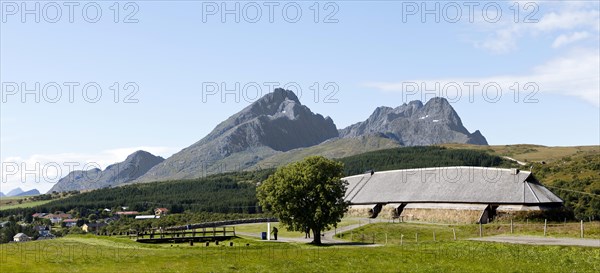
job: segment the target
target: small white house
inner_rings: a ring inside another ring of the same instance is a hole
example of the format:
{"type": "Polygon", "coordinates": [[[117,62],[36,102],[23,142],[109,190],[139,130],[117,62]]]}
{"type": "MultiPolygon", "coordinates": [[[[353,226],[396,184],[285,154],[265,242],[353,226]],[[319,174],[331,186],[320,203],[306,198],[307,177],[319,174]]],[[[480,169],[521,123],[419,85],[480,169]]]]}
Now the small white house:
{"type": "Polygon", "coordinates": [[[30,241],[31,239],[30,237],[23,233],[17,233],[13,238],[14,241],[17,242],[21,242],[30,241]]]}

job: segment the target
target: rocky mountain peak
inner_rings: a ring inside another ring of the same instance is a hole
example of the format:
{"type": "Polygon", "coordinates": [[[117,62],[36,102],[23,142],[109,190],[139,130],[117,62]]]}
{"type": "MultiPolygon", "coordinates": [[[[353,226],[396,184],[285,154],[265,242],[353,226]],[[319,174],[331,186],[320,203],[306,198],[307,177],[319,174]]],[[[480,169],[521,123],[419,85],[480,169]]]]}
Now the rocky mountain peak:
{"type": "Polygon", "coordinates": [[[137,181],[144,182],[157,181],[166,179],[195,178],[210,173],[218,172],[223,165],[243,167],[250,166],[263,159],[276,153],[316,145],[324,141],[338,136],[337,128],[331,119],[314,113],[307,107],[301,104],[297,96],[291,91],[279,88],[264,96],[216,126],[214,130],[201,140],[177,153],[152,169],[137,181]]]}
{"type": "Polygon", "coordinates": [[[345,138],[379,134],[398,141],[401,145],[410,146],[439,144],[444,143],[470,143],[474,144],[487,145],[487,142],[481,133],[477,131],[471,135],[463,125],[460,118],[448,101],[444,98],[435,97],[424,104],[420,101],[411,101],[393,109],[388,107],[378,107],[367,120],[352,125],[339,131],[340,137],[345,138]]]}

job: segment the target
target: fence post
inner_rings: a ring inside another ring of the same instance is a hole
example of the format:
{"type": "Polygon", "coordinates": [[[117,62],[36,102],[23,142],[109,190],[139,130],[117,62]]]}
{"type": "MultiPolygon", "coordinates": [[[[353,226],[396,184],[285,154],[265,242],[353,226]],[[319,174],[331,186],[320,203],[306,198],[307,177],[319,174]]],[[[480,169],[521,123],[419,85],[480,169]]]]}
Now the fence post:
{"type": "Polygon", "coordinates": [[[514,230],[513,223],[513,219],[511,219],[510,226],[510,231],[512,235],[514,230]]]}
{"type": "Polygon", "coordinates": [[[434,230],[433,232],[433,240],[435,243],[436,239],[436,235],[434,230]]]}
{"type": "Polygon", "coordinates": [[[385,245],[387,245],[388,241],[388,235],[389,234],[385,233],[385,245]]]}
{"type": "Polygon", "coordinates": [[[403,239],[404,235],[402,233],[401,235],[401,240],[400,244],[402,247],[403,243],[403,239]]]}
{"type": "Polygon", "coordinates": [[[456,240],[456,233],[454,228],[452,228],[454,240],[456,240]]]}
{"type": "Polygon", "coordinates": [[[584,238],[584,229],[583,220],[581,220],[580,229],[580,237],[583,238],[584,238]]]}
{"type": "Polygon", "coordinates": [[[547,219],[545,219],[544,226],[544,236],[546,236],[547,232],[547,219]]]}
{"type": "Polygon", "coordinates": [[[416,242],[418,243],[418,233],[415,233],[416,242]]]}
{"type": "Polygon", "coordinates": [[[482,237],[483,233],[483,229],[481,221],[479,224],[479,237],[482,237]]]}

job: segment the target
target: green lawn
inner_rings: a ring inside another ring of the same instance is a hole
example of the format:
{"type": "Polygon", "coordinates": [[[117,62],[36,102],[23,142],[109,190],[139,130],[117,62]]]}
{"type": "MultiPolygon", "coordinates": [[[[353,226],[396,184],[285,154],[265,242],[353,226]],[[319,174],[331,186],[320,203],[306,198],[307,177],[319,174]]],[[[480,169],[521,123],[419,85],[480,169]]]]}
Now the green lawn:
{"type": "MultiPolygon", "coordinates": [[[[267,223],[258,223],[254,224],[249,224],[239,225],[235,226],[235,230],[240,232],[260,234],[260,232],[267,231],[267,223]]],[[[280,227],[280,223],[276,222],[270,224],[272,228],[274,226],[278,228],[278,237],[300,238],[304,238],[305,234],[302,232],[294,232],[288,231],[284,228],[280,227]]],[[[360,220],[357,218],[343,218],[341,222],[338,224],[338,228],[359,223],[360,220]]],[[[365,220],[362,220],[362,223],[365,223],[365,220]]]]}
{"type": "MultiPolygon", "coordinates": [[[[387,237],[388,243],[395,244],[400,242],[400,238],[404,236],[403,242],[411,243],[416,241],[425,242],[433,241],[433,237],[435,232],[436,241],[453,241],[455,233],[457,240],[462,240],[479,236],[479,225],[474,224],[470,225],[453,225],[433,224],[411,223],[377,223],[358,228],[352,231],[337,235],[338,238],[360,242],[373,242],[373,236],[378,244],[384,243],[387,237]]],[[[579,238],[580,234],[580,227],[579,223],[553,223],[548,224],[546,236],[551,237],[558,237],[579,238]]],[[[527,235],[544,236],[543,229],[544,223],[534,222],[528,223],[515,223],[513,229],[513,235],[527,235]]],[[[483,226],[483,236],[500,235],[510,235],[510,224],[487,224],[483,226]]],[[[585,238],[596,239],[600,239],[600,222],[584,223],[585,233],[585,238]]]]}
{"type": "MultiPolygon", "coordinates": [[[[222,242],[218,247],[212,243],[208,248],[198,242],[193,246],[186,244],[163,244],[159,245],[139,244],[125,238],[107,237],[97,237],[91,236],[73,236],[52,240],[0,245],[0,272],[7,272],[398,272],[402,271],[419,272],[598,272],[600,268],[600,248],[538,246],[516,245],[463,241],[452,241],[402,244],[393,243],[380,247],[336,246],[316,247],[304,244],[293,244],[273,242],[263,242],[250,239],[237,238],[231,241],[235,247],[229,247],[229,242],[222,242]]],[[[384,226],[379,224],[364,228],[384,226]]]]}

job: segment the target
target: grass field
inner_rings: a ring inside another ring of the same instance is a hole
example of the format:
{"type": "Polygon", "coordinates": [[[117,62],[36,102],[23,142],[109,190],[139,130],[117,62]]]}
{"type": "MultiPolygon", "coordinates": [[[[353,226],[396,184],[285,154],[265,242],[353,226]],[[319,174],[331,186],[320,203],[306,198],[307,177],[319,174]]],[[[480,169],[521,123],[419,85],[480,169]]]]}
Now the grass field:
{"type": "Polygon", "coordinates": [[[34,207],[46,204],[55,200],[44,200],[42,201],[41,201],[24,202],[20,204],[16,201],[13,201],[9,203],[5,204],[0,204],[0,210],[12,209],[17,208],[27,208],[34,207]]]}
{"type": "Polygon", "coordinates": [[[26,208],[33,207],[45,204],[50,202],[52,200],[34,201],[30,201],[26,199],[30,197],[31,196],[15,196],[11,197],[1,197],[0,200],[0,210],[10,209],[17,208],[26,208]],[[21,201],[21,203],[18,202],[21,201]]]}
{"type": "MultiPolygon", "coordinates": [[[[457,240],[462,240],[479,236],[479,225],[453,225],[433,224],[411,223],[377,223],[358,228],[352,231],[337,235],[336,237],[351,241],[381,244],[387,242],[391,244],[398,244],[403,236],[403,241],[409,243],[416,242],[418,237],[418,242],[432,242],[435,232],[436,241],[453,241],[455,233],[457,240]]],[[[546,237],[569,238],[580,238],[580,223],[548,223],[546,237]]],[[[536,222],[527,223],[515,223],[513,227],[513,231],[512,235],[525,235],[544,236],[544,223],[536,222]]],[[[493,223],[483,225],[483,236],[502,235],[511,235],[510,224],[504,224],[493,223]]],[[[584,223],[584,232],[585,238],[592,239],[600,239],[600,221],[584,223]]]]}
{"type": "MultiPolygon", "coordinates": [[[[235,226],[236,232],[253,233],[258,234],[261,232],[267,231],[267,223],[257,223],[255,224],[249,224],[239,225],[235,226]]],[[[271,223],[271,227],[278,227],[278,237],[299,238],[304,238],[305,234],[302,232],[292,232],[288,231],[284,228],[280,227],[280,223],[271,223]]],[[[338,228],[359,223],[360,220],[356,218],[343,218],[341,222],[338,224],[338,228]]]]}
{"type": "MultiPolygon", "coordinates": [[[[318,247],[302,244],[264,242],[241,238],[233,239],[234,247],[229,247],[227,241],[216,247],[213,243],[208,247],[198,243],[193,246],[186,244],[172,244],[153,245],[139,244],[124,238],[84,236],[70,236],[60,239],[14,244],[0,245],[0,272],[7,272],[401,272],[597,272],[600,268],[600,248],[532,246],[474,242],[469,241],[416,243],[400,245],[394,243],[379,247],[335,246],[318,247]]],[[[372,225],[364,228],[375,227],[379,225],[372,225]]]]}
{"type": "Polygon", "coordinates": [[[560,159],[564,157],[577,155],[585,153],[596,153],[600,152],[600,147],[596,146],[580,146],[558,147],[553,147],[527,144],[513,145],[495,145],[487,146],[464,144],[442,144],[443,147],[459,149],[469,149],[487,151],[494,155],[510,157],[520,161],[531,162],[543,161],[550,162],[560,159]]]}

